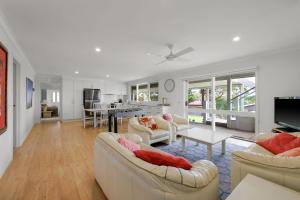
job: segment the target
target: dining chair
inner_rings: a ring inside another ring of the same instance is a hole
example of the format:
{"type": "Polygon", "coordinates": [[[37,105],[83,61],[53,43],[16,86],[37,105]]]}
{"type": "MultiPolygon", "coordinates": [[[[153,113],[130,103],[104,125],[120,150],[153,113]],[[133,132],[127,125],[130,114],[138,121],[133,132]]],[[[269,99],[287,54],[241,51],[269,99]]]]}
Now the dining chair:
{"type": "MultiPolygon", "coordinates": [[[[117,115],[117,121],[120,122],[121,126],[122,125],[123,117],[123,112],[118,112],[117,115]]],[[[119,107],[120,109],[124,106],[120,103],[116,103],[115,105],[117,110],[119,107]]]]}
{"type": "Polygon", "coordinates": [[[85,111],[84,107],[82,107],[82,109],[83,115],[82,113],[83,118],[82,116],[83,124],[84,128],[86,128],[86,123],[89,122],[92,124],[94,123],[94,117],[92,113],[90,112],[85,111]]]}
{"type": "MultiPolygon", "coordinates": [[[[103,122],[103,116],[102,118],[103,111],[100,111],[96,113],[96,116],[97,120],[96,118],[97,124],[99,123],[101,129],[103,122]]],[[[100,102],[96,102],[98,103],[93,103],[93,109],[102,109],[101,104],[100,102]]]]}

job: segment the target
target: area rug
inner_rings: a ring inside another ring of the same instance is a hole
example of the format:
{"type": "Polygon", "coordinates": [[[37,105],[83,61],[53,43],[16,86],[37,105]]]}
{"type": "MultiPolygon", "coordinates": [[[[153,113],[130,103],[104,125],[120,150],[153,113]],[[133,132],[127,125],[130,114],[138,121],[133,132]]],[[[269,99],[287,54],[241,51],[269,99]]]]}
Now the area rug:
{"type": "MultiPolygon", "coordinates": [[[[218,167],[219,171],[220,182],[219,186],[220,198],[221,200],[225,200],[227,198],[231,191],[230,173],[231,169],[231,153],[235,151],[245,149],[245,147],[236,145],[230,143],[226,143],[226,154],[224,155],[221,154],[221,143],[213,145],[213,149],[212,162],[218,167]]],[[[183,153],[181,150],[181,140],[177,140],[177,141],[167,145],[163,143],[159,143],[153,144],[153,146],[171,154],[179,156],[182,156],[187,159],[191,162],[194,162],[198,160],[202,160],[207,158],[207,149],[206,145],[200,144],[197,146],[195,142],[187,140],[186,141],[185,151],[183,153]]]]}

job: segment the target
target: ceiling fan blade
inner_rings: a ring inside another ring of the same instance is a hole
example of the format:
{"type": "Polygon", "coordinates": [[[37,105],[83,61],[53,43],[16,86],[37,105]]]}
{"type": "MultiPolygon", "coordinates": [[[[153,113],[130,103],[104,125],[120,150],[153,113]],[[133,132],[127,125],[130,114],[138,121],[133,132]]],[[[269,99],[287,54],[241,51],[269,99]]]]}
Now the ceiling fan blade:
{"type": "Polygon", "coordinates": [[[177,57],[178,57],[191,52],[194,51],[194,48],[190,47],[187,48],[180,51],[175,54],[173,55],[177,57]]]}
{"type": "Polygon", "coordinates": [[[188,62],[191,60],[183,57],[178,57],[174,60],[181,62],[188,62]]]}
{"type": "Polygon", "coordinates": [[[165,56],[158,54],[153,54],[152,53],[148,54],[148,55],[156,57],[165,58],[165,56]]]}
{"type": "Polygon", "coordinates": [[[166,59],[156,64],[157,65],[164,64],[162,63],[169,61],[166,59]]]}

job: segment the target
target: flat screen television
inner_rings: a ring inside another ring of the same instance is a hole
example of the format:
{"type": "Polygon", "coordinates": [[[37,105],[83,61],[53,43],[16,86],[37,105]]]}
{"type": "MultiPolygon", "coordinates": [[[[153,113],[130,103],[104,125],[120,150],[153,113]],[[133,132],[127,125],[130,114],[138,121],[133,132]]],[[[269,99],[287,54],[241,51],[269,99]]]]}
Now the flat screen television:
{"type": "Polygon", "coordinates": [[[275,97],[274,99],[275,123],[288,128],[297,129],[295,130],[300,130],[300,96],[295,96],[293,97],[275,97]]]}

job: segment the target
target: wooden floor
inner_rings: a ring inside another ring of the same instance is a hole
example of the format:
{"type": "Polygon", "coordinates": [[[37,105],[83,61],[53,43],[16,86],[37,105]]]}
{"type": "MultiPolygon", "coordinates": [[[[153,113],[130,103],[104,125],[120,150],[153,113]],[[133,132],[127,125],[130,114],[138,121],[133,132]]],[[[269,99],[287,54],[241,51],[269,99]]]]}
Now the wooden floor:
{"type": "MultiPolygon", "coordinates": [[[[93,146],[96,135],[101,132],[107,131],[107,127],[95,129],[91,127],[84,129],[80,122],[67,122],[63,123],[57,122],[43,122],[43,123],[35,125],[28,137],[22,146],[14,151],[14,158],[6,172],[0,180],[0,200],[49,200],[78,200],[102,200],[106,199],[101,189],[95,180],[93,162],[93,146]]],[[[119,132],[127,132],[127,123],[126,120],[120,128],[119,132]]]]}
{"type": "MultiPolygon", "coordinates": [[[[28,137],[22,146],[14,151],[14,159],[0,181],[0,200],[13,200],[17,199],[28,200],[37,200],[44,199],[55,200],[59,199],[68,200],[75,200],[79,199],[84,200],[90,200],[94,199],[101,200],[106,199],[101,189],[95,181],[93,162],[93,145],[96,135],[100,132],[107,131],[106,127],[102,129],[99,128],[95,129],[91,127],[84,129],[80,122],[67,122],[63,123],[57,122],[46,122],[35,125],[28,137]]],[[[125,121],[120,129],[120,132],[126,132],[127,124],[125,121]]]]}

